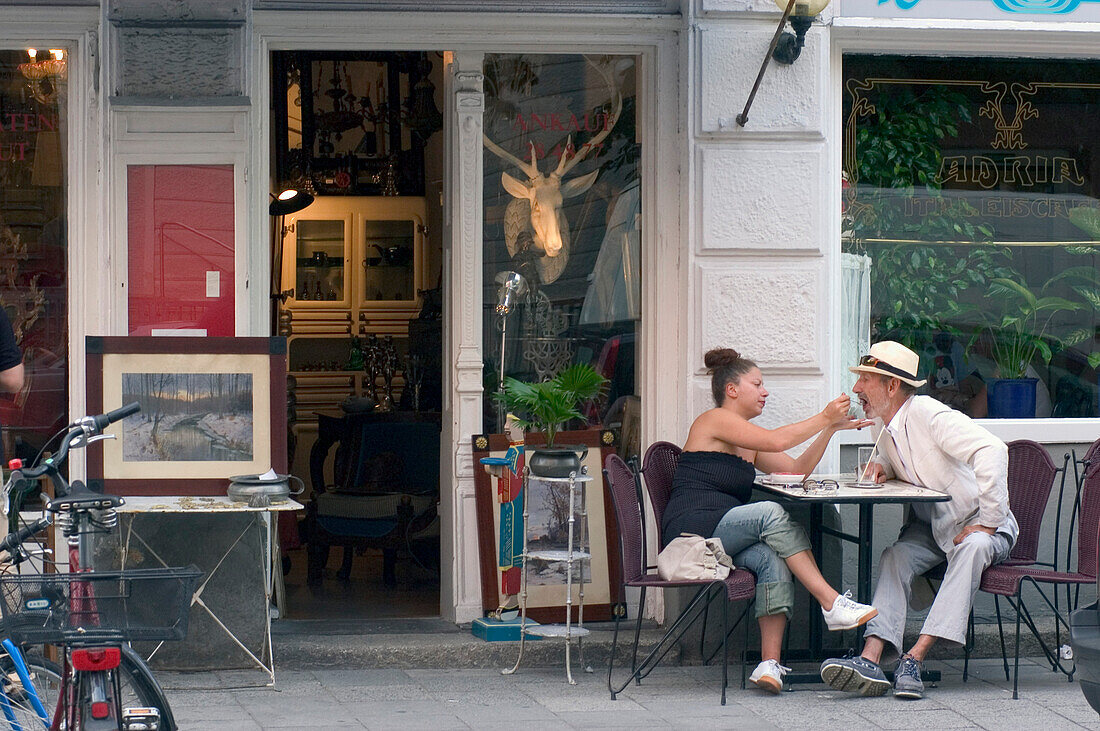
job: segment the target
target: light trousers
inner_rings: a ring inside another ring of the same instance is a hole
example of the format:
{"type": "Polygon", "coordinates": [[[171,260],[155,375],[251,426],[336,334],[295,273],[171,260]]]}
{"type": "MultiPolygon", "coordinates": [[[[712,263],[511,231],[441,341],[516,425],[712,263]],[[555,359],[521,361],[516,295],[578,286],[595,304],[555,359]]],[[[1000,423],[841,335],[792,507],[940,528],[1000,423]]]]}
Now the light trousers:
{"type": "Polygon", "coordinates": [[[790,616],[794,601],[793,577],[784,559],[811,548],[805,530],[791,520],[786,510],[780,504],[770,501],[748,503],[732,508],[726,513],[715,529],[713,537],[721,538],[725,552],[730,555],[736,566],[749,570],[756,576],[756,613],[758,617],[783,613],[790,616]]]}
{"type": "Polygon", "coordinates": [[[1002,533],[992,535],[979,531],[972,533],[945,554],[934,540],[928,523],[917,521],[908,525],[896,543],[886,549],[881,555],[878,580],[872,603],[879,614],[867,623],[865,636],[876,636],[889,644],[899,653],[903,652],[903,638],[913,579],[946,560],[947,570],[920,633],[961,644],[965,642],[967,624],[974,596],[980,584],[982,573],[986,568],[1007,558],[1012,546],[1010,539],[1002,533]]]}

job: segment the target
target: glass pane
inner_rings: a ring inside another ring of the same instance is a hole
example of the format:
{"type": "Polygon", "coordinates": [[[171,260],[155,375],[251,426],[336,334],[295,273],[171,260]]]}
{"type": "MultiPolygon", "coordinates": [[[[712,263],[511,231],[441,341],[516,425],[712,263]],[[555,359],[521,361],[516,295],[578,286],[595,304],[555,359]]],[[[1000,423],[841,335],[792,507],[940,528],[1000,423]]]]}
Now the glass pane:
{"type": "Polygon", "coordinates": [[[0,418],[6,455],[31,459],[48,438],[67,423],[67,219],[66,215],[67,83],[67,58],[61,50],[54,54],[42,50],[33,61],[25,50],[0,52],[0,300],[11,323],[24,363],[24,383],[13,399],[0,398],[0,418]]]}
{"type": "MultiPolygon", "coordinates": [[[[574,428],[606,426],[624,431],[624,442],[632,442],[640,409],[634,355],[641,314],[640,264],[641,220],[640,142],[636,125],[637,63],[633,56],[563,55],[488,55],[485,62],[486,98],[484,173],[484,335],[486,394],[495,393],[502,375],[542,382],[574,363],[589,363],[610,381],[604,397],[581,410],[586,417],[567,426],[574,428]],[[523,286],[510,294],[503,281],[519,281],[508,273],[522,276],[523,286]]],[[[486,398],[486,431],[500,432],[500,415],[493,399],[486,398]]]]}
{"type": "Polygon", "coordinates": [[[371,220],[365,222],[365,237],[367,257],[364,262],[365,274],[363,300],[394,301],[410,300],[415,297],[414,284],[414,266],[415,222],[411,220],[371,220]]]}
{"type": "Polygon", "coordinates": [[[344,297],[344,266],[345,222],[341,220],[319,220],[299,219],[296,225],[297,275],[296,287],[297,299],[342,301],[344,297]]]}
{"type": "Polygon", "coordinates": [[[953,59],[846,56],[845,60],[844,241],[845,359],[853,362],[870,338],[900,340],[921,353],[929,394],[974,416],[1092,417],[1097,415],[1098,315],[1100,311],[1100,167],[1100,62],[990,59],[953,59]]]}
{"type": "Polygon", "coordinates": [[[197,331],[212,336],[234,336],[234,178],[232,165],[132,165],[127,168],[128,272],[129,335],[154,335],[197,331]]]}

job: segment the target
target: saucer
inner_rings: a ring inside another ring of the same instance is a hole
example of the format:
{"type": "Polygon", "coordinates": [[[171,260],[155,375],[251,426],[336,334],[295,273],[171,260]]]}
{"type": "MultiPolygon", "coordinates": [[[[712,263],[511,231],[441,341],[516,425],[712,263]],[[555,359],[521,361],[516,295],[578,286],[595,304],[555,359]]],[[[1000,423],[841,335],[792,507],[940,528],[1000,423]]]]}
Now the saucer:
{"type": "Polygon", "coordinates": [[[770,473],[764,479],[769,483],[781,485],[801,485],[805,478],[804,474],[798,473],[770,473]]]}
{"type": "Polygon", "coordinates": [[[870,481],[854,481],[845,485],[848,486],[859,489],[874,489],[883,488],[886,484],[870,481]]]}

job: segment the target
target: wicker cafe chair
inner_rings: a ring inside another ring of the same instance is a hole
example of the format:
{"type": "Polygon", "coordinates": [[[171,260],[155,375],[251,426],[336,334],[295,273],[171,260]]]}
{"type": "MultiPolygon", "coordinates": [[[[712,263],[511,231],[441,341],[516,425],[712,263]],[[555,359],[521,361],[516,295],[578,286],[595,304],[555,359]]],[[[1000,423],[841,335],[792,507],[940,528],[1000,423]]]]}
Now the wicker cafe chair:
{"type": "MultiPolygon", "coordinates": [[[[1054,483],[1059,473],[1065,474],[1065,468],[1056,467],[1047,450],[1038,443],[1031,440],[1016,440],[1008,443],[1008,469],[1007,482],[1010,508],[1017,520],[1019,531],[1017,540],[1008,558],[997,566],[1044,566],[1057,570],[1057,538],[1053,552],[1054,560],[1049,562],[1038,562],[1038,551],[1042,522],[1054,483]]],[[[1010,679],[1008,662],[998,595],[994,594],[994,598],[1006,680],[1010,679]]],[[[969,640],[964,646],[964,683],[968,678],[970,651],[973,645],[974,616],[972,610],[969,619],[969,640]]],[[[1059,508],[1061,501],[1061,489],[1059,495],[1059,508]]]]}
{"type": "MultiPolygon", "coordinates": [[[[1095,462],[1100,462],[1100,439],[1096,439],[1089,447],[1081,459],[1076,458],[1076,449],[1071,449],[1070,453],[1066,455],[1066,469],[1059,495],[1059,508],[1061,505],[1062,495],[1070,461],[1072,461],[1074,474],[1075,497],[1068,530],[1069,538],[1066,543],[1066,566],[1071,563],[1073,552],[1073,542],[1072,537],[1077,516],[1083,479],[1090,466],[1095,462]]],[[[1060,527],[1061,512],[1060,510],[1056,524],[1055,545],[1059,545],[1058,539],[1060,527]]],[[[1076,601],[1070,602],[1070,586],[1066,586],[1066,596],[1067,606],[1076,606],[1076,601]]],[[[1057,570],[1057,564],[1053,567],[1057,570]]]]}
{"type": "MultiPolygon", "coordinates": [[[[724,588],[727,601],[722,601],[722,682],[721,703],[725,705],[728,682],[727,626],[729,602],[744,599],[752,600],[755,595],[755,579],[751,573],[736,568],[725,581],[664,581],[647,561],[646,523],[638,471],[616,455],[609,455],[605,463],[604,476],[614,503],[619,530],[621,558],[621,579],[623,587],[634,587],[641,590],[631,654],[631,675],[615,687],[613,676],[621,614],[616,613],[613,640],[608,663],[608,688],[613,700],[633,679],[637,685],[652,671],[698,617],[703,616],[703,637],[710,601],[716,596],[721,596],[724,588]],[[675,588],[691,587],[697,590],[679,617],[669,626],[656,646],[639,663],[638,650],[642,617],[646,592],[650,588],[675,588]]],[[[744,666],[742,662],[742,688],[744,684],[744,666]]]]}
{"type": "MultiPolygon", "coordinates": [[[[653,509],[656,525],[661,526],[664,511],[671,496],[673,476],[682,450],[678,445],[665,441],[659,441],[652,444],[644,455],[642,472],[645,484],[653,509]]],[[[702,636],[699,650],[705,664],[709,664],[722,646],[717,646],[709,655],[704,653],[702,636]]],[[[746,647],[741,657],[742,669],[741,688],[745,689],[745,661],[746,647]]],[[[748,612],[749,606],[742,613],[727,634],[731,634],[748,612]]],[[[748,628],[746,624],[746,638],[748,635],[748,628]]]]}
{"type": "Polygon", "coordinates": [[[1013,675],[1013,698],[1018,699],[1019,642],[1021,621],[1026,624],[1038,641],[1052,668],[1064,672],[1071,680],[1076,668],[1066,669],[1058,656],[1059,647],[1050,648],[1043,639],[1022,598],[1022,588],[1025,582],[1034,586],[1043,600],[1054,612],[1055,622],[1069,631],[1067,620],[1043,590],[1041,584],[1052,584],[1052,592],[1060,585],[1094,584],[1097,580],[1098,558],[1097,550],[1100,543],[1100,461],[1095,461],[1087,470],[1083,480],[1078,508],[1077,571],[1060,571],[1032,566],[992,566],[984,572],[980,589],[996,596],[1005,597],[1016,612],[1015,669],[1013,675]]]}

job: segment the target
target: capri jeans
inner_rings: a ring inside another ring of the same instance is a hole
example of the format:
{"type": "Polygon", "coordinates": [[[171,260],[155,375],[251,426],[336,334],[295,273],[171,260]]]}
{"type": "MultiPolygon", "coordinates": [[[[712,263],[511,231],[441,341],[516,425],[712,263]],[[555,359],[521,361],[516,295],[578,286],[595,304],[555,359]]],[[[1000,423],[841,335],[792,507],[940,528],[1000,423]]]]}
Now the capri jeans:
{"type": "Polygon", "coordinates": [[[751,503],[732,508],[722,517],[712,536],[722,540],[724,549],[732,558],[736,566],[749,570],[756,576],[756,617],[782,613],[790,616],[794,600],[793,577],[784,559],[811,548],[804,530],[792,521],[784,508],[775,502],[764,501],[751,503]]]}

